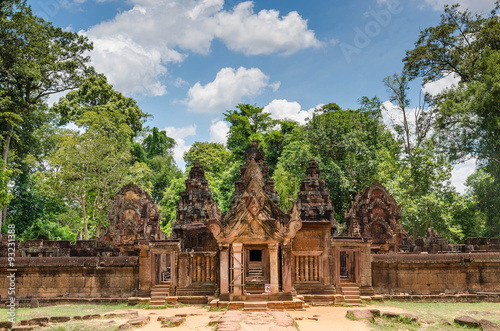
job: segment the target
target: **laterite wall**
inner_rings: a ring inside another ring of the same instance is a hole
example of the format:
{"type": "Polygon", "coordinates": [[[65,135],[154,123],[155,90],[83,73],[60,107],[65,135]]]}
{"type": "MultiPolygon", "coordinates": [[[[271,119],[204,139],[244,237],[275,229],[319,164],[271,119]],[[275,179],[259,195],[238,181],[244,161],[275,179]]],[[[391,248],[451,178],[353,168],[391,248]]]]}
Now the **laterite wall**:
{"type": "MultiPolygon", "coordinates": [[[[63,298],[67,297],[74,298],[125,298],[137,295],[139,269],[138,257],[118,256],[114,257],[16,257],[15,265],[16,273],[16,298],[63,298]]],[[[0,271],[0,295],[6,298],[10,280],[6,277],[10,274],[3,266],[0,271]]],[[[0,258],[0,266],[7,265],[7,258],[0,258]]]]}
{"type": "Polygon", "coordinates": [[[372,273],[373,287],[376,294],[410,294],[423,295],[444,293],[448,294],[486,292],[500,292],[500,252],[475,252],[473,253],[414,254],[372,254],[372,273]]]}

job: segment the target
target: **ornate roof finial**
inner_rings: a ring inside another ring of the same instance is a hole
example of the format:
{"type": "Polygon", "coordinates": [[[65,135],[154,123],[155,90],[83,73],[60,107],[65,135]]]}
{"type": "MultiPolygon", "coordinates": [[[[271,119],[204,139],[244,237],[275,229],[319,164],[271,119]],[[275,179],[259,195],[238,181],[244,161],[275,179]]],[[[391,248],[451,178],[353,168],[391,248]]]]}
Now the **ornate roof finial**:
{"type": "Polygon", "coordinates": [[[205,176],[204,171],[198,159],[198,157],[194,162],[192,167],[190,170],[188,177],[188,179],[194,179],[205,180],[205,176]]]}
{"type": "Polygon", "coordinates": [[[259,144],[257,140],[253,139],[250,143],[249,149],[246,151],[245,155],[245,159],[246,163],[248,163],[253,159],[258,163],[263,163],[264,161],[264,154],[263,152],[259,150],[259,144]]]}
{"type": "Polygon", "coordinates": [[[320,171],[315,160],[313,159],[311,159],[309,163],[309,166],[306,171],[306,177],[309,178],[319,178],[320,171]]]}

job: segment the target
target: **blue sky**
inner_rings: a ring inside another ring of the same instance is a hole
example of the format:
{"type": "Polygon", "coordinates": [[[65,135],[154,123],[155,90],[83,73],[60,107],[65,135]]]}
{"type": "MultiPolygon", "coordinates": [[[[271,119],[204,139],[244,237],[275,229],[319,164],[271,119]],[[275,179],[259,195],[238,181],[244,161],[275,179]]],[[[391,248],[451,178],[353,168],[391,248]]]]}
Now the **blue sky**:
{"type": "MultiPolygon", "coordinates": [[[[223,112],[239,103],[251,103],[264,108],[275,118],[287,117],[303,122],[314,107],[333,101],[344,108],[356,108],[362,96],[377,96],[382,100],[388,100],[382,78],[402,70],[402,60],[406,50],[411,49],[421,29],[438,24],[444,5],[457,2],[446,0],[289,0],[285,1],[189,0],[28,0],[34,12],[57,26],[86,35],[94,44],[94,50],[91,54],[93,64],[99,72],[104,73],[117,90],[136,99],[142,110],[153,115],[148,125],[167,130],[167,134],[177,140],[176,159],[182,167],[182,155],[194,141],[214,141],[224,143],[228,125],[223,121],[223,112]]],[[[463,191],[462,181],[473,171],[474,161],[455,167],[453,181],[459,191],[463,191]]],[[[493,0],[467,0],[458,2],[473,11],[486,12],[493,8],[493,0]]],[[[428,91],[435,92],[453,82],[452,78],[427,87],[428,91]]],[[[415,82],[411,95],[418,97],[419,83],[415,82]]],[[[391,112],[386,112],[387,120],[391,112]]]]}

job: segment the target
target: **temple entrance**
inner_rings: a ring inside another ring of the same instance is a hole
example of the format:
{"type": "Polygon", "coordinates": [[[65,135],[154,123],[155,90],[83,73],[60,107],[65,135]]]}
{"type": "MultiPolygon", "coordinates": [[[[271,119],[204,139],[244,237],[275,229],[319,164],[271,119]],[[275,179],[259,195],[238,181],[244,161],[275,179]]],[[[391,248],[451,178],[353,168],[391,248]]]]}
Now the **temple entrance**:
{"type": "Polygon", "coordinates": [[[260,294],[265,292],[265,284],[269,284],[269,260],[268,251],[265,246],[250,245],[245,247],[246,268],[245,273],[245,292],[248,294],[260,294]]]}
{"type": "Polygon", "coordinates": [[[346,280],[352,282],[356,282],[355,275],[356,263],[355,258],[356,252],[352,251],[340,251],[340,280],[346,280]]]}

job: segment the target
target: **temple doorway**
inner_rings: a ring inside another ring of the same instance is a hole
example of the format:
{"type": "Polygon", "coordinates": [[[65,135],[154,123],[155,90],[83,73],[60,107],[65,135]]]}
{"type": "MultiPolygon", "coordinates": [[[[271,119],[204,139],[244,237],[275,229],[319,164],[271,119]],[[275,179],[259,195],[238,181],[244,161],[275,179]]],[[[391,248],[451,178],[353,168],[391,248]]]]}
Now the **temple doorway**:
{"type": "Polygon", "coordinates": [[[249,294],[260,294],[265,292],[265,284],[269,284],[269,257],[267,248],[263,245],[249,245],[245,247],[245,267],[245,292],[249,294]]]}

